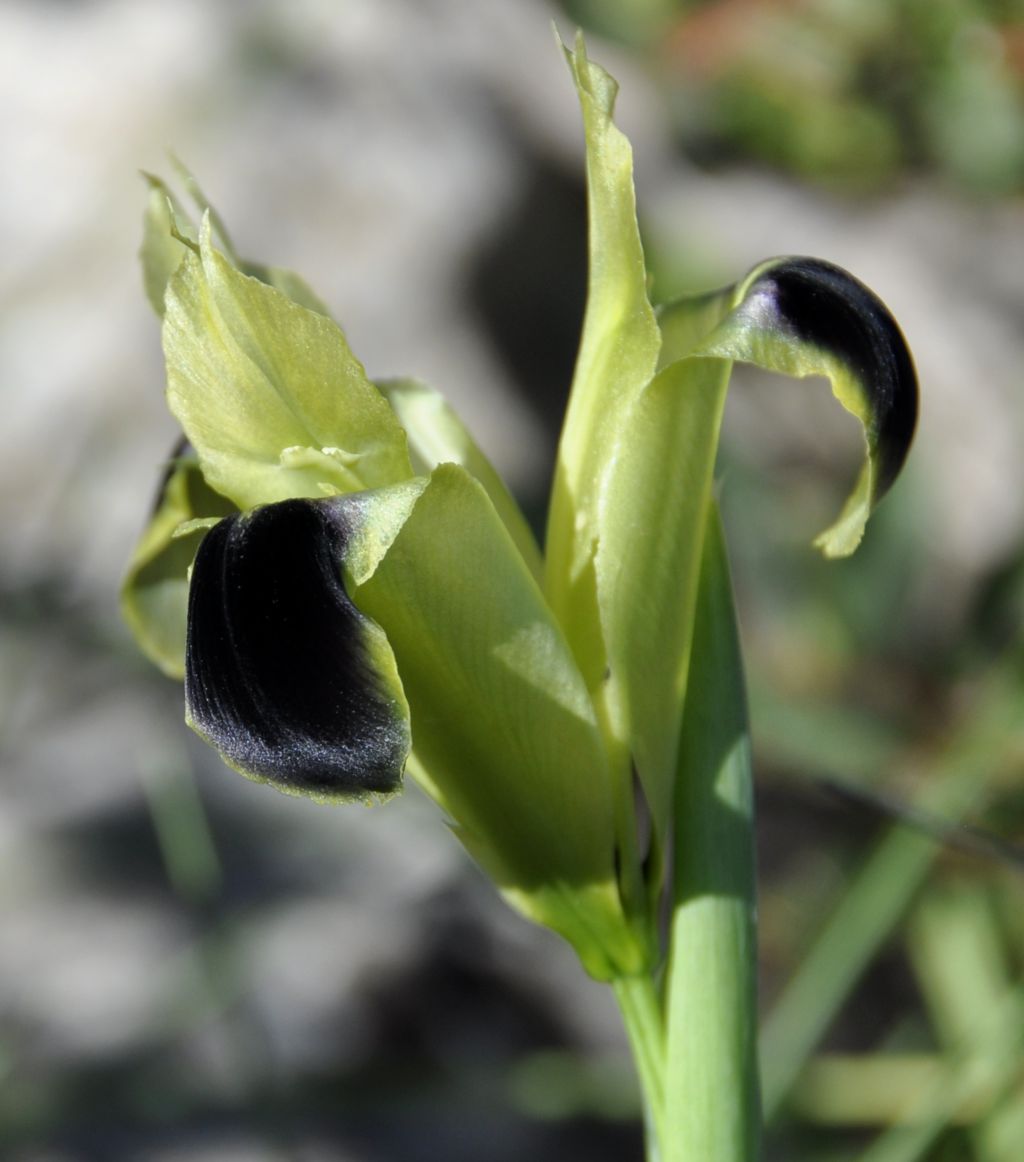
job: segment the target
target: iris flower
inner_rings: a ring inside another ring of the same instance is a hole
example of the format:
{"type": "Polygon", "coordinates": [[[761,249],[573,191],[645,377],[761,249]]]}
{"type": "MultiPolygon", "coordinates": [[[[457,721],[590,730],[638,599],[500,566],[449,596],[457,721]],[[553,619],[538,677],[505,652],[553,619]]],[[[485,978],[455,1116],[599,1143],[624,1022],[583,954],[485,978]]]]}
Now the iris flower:
{"type": "Polygon", "coordinates": [[[821,260],[789,257],[767,260],[730,287],[653,310],[636,219],[630,146],[612,120],[616,85],[578,43],[566,54],[583,113],[589,203],[589,290],[579,354],[561,440],[544,553],[505,486],[441,394],[415,379],[373,383],[324,307],[297,276],[239,261],[219,220],[187,177],[202,218],[196,230],[160,180],[152,179],[143,255],[147,289],[162,318],[168,404],[183,431],[124,587],[125,612],[143,650],[168,674],[184,679],[187,722],[238,772],[287,792],[326,802],[383,800],[400,790],[406,770],[439,805],[461,840],[518,910],[569,939],[591,975],[608,980],[649,972],[662,955],[657,904],[665,889],[683,760],[701,727],[695,699],[716,684],[699,651],[701,610],[730,599],[712,482],[719,428],[731,367],[736,360],[798,377],[822,376],[865,431],[865,464],[842,513],[816,541],[827,556],[846,556],[903,465],[915,425],[918,399],[912,363],[899,329],[879,299],[852,276],[821,260]]]}

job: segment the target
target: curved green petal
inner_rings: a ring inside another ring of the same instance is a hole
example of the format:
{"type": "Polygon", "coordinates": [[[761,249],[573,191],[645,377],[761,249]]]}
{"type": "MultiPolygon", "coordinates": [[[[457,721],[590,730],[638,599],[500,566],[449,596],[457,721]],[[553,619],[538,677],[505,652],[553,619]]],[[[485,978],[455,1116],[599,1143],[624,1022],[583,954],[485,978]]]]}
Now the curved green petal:
{"type": "Polygon", "coordinates": [[[182,441],[173,454],[158,495],[152,516],[135,549],[122,588],[121,598],[123,615],[142,651],[170,678],[184,678],[188,584],[187,575],[205,530],[199,529],[177,537],[176,530],[187,521],[206,518],[220,518],[236,510],[234,505],[213,491],[205,484],[194,453],[182,441]]]}
{"type": "Polygon", "coordinates": [[[658,358],[658,371],[690,355],[722,321],[733,306],[736,292],[734,285],[708,293],[690,296],[659,306],[656,314],[661,337],[661,345],[658,358]]]}
{"type": "Polygon", "coordinates": [[[375,382],[391,405],[407,435],[413,468],[418,473],[429,473],[441,463],[454,463],[463,467],[482,485],[531,572],[539,582],[542,576],[543,560],[533,532],[501,477],[481,450],[460,418],[441,393],[419,379],[404,378],[375,382]]]}
{"type": "Polygon", "coordinates": [[[904,340],[886,308],[867,288],[838,268],[817,260],[798,258],[766,262],[731,289],[672,305],[661,313],[666,355],[681,354],[649,381],[621,422],[620,438],[598,508],[599,543],[595,564],[596,587],[608,664],[604,697],[621,729],[650,805],[658,839],[667,842],[682,709],[688,680],[690,652],[707,505],[709,501],[722,414],[732,361],[739,358],[789,375],[829,376],[838,399],[864,424],[868,455],[863,473],[838,522],[817,540],[829,556],[845,555],[855,549],[868,516],[906,457],[917,411],[916,379],[904,340]]]}
{"type": "Polygon", "coordinates": [[[646,955],[627,929],[618,895],[612,789],[607,760],[586,687],[559,628],[521,556],[482,486],[458,465],[441,464],[418,495],[407,486],[333,499],[327,505],[360,513],[358,527],[372,534],[379,506],[384,524],[398,525],[392,543],[364,555],[352,591],[356,604],[384,628],[395,654],[412,715],[414,752],[425,788],[449,814],[461,838],[518,908],[569,938],[594,976],[637,970],[646,955]],[[394,493],[408,514],[396,522],[394,493]]]}
{"type": "Polygon", "coordinates": [[[621,445],[625,419],[656,368],[661,335],[647,294],[647,274],[636,216],[631,146],[612,121],[618,84],[587,56],[582,35],[578,35],[573,50],[565,53],[580,102],[585,137],[588,214],[588,292],[583,327],[566,416],[559,445],[545,544],[545,591],[592,696],[612,769],[622,888],[634,915],[644,909],[640,869],[643,861],[636,818],[635,781],[628,736],[616,687],[607,680],[609,661],[595,566],[600,544],[603,497],[621,445]]]}
{"type": "Polygon", "coordinates": [[[894,482],[908,454],[919,412],[916,377],[908,347],[891,313],[871,290],[841,268],[815,258],[780,258],[761,264],[737,287],[735,308],[699,347],[695,353],[753,363],[762,368],[796,377],[823,376],[830,380],[835,398],[863,425],[867,457],[859,481],[835,524],[821,534],[815,542],[829,558],[849,555],[859,543],[870,512],[894,482]]]}
{"type": "Polygon", "coordinates": [[[167,287],[163,333],[169,405],[197,453],[207,483],[243,508],[293,497],[313,497],[377,487],[411,476],[404,432],[394,414],[350,350],[339,327],[320,314],[297,305],[273,288],[240,273],[211,243],[209,218],[205,218],[197,253],[189,250],[167,287]]]}
{"type": "Polygon", "coordinates": [[[374,798],[398,791],[409,748],[408,708],[390,647],[381,629],[351,602],[342,579],[342,568],[353,533],[352,513],[307,500],[288,500],[225,518],[208,531],[197,553],[190,584],[185,685],[187,721],[236,771],[286,792],[325,801],[374,798]]]}

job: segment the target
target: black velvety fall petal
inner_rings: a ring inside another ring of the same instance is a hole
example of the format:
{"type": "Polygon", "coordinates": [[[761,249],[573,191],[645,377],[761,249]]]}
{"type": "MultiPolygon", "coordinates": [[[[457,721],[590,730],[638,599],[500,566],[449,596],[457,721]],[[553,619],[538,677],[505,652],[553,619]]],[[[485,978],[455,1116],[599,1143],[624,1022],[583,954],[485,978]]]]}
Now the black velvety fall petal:
{"type": "Polygon", "coordinates": [[[762,321],[781,330],[802,343],[831,355],[840,363],[861,394],[868,439],[877,465],[872,500],[876,504],[894,482],[907,456],[916,425],[918,410],[918,389],[912,358],[902,332],[886,306],[869,288],[840,267],[814,258],[786,258],[766,265],[750,287],[741,310],[760,311],[766,316],[762,321]]]}
{"type": "Polygon", "coordinates": [[[345,591],[340,572],[348,534],[344,515],[315,501],[289,500],[223,519],[206,534],[196,557],[190,586],[185,688],[188,721],[237,770],[288,791],[330,798],[356,798],[398,790],[409,745],[407,710],[392,667],[381,664],[382,650],[391,655],[380,629],[354,606],[345,591]]]}

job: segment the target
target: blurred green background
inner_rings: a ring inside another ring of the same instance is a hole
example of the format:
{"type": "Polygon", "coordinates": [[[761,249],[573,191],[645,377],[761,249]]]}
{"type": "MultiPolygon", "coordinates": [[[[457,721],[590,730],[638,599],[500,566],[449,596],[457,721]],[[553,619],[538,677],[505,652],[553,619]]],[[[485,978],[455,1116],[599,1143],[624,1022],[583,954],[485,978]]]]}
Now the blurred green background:
{"type": "Polygon", "coordinates": [[[586,27],[591,53],[621,80],[620,121],[634,142],[641,217],[659,298],[729,282],[769,253],[812,253],[841,263],[875,288],[903,323],[922,377],[922,420],[910,466],[851,562],[824,563],[808,547],[856,472],[857,434],[820,385],[738,374],[730,402],[719,476],[747,656],[757,755],[767,1162],[1018,1162],[1024,1147],[1024,456],[1024,5],[1006,0],[573,0],[300,0],[295,4],[141,0],[9,0],[0,11],[2,141],[0,312],[0,878],[0,1156],[16,1162],[226,1160],[640,1159],[635,1095],[618,1020],[603,989],[581,981],[568,950],[509,914],[415,791],[382,810],[327,810],[276,795],[227,773],[182,727],[180,691],[142,664],[117,617],[117,584],[175,431],[162,406],[158,331],[143,299],[136,258],[144,191],[137,168],[166,172],[165,149],[181,154],[225,215],[243,252],[300,270],[332,306],[373,375],[419,373],[447,391],[539,522],[582,309],[584,214],[578,110],[548,27],[586,27]]]}

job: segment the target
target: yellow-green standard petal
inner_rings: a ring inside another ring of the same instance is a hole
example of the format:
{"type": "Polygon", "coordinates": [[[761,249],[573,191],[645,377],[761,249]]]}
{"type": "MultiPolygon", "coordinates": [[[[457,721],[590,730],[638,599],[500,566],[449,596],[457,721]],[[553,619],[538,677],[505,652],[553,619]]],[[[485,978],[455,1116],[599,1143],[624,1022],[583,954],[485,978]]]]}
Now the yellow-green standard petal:
{"type": "Polygon", "coordinates": [[[243,508],[292,497],[314,497],[382,486],[411,476],[404,432],[392,411],[349,348],[339,327],[319,313],[300,306],[273,288],[236,270],[228,259],[213,247],[207,216],[196,251],[189,252],[168,285],[163,331],[169,405],[198,455],[206,482],[243,508]]]}

